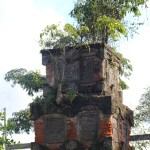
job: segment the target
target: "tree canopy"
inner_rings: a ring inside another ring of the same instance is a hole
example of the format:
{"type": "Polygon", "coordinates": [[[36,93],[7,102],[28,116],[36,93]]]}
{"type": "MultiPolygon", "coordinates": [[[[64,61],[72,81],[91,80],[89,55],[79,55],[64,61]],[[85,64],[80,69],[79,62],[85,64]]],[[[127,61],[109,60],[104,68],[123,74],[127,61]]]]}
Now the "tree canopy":
{"type": "Polygon", "coordinates": [[[88,34],[84,37],[89,39],[91,43],[100,42],[105,42],[107,43],[109,39],[116,40],[118,40],[121,34],[125,36],[127,36],[129,27],[127,26],[130,26],[135,25],[133,21],[130,25],[126,23],[125,18],[128,14],[133,14],[133,17],[137,17],[141,15],[140,10],[140,6],[146,5],[147,0],[129,0],[131,1],[125,0],[78,0],[70,14],[71,16],[72,17],[76,19],[78,27],[79,26],[84,26],[88,27],[89,31],[89,34],[88,34]]]}
{"type": "Polygon", "coordinates": [[[30,118],[30,112],[29,108],[25,108],[27,109],[21,110],[18,112],[13,113],[11,118],[10,119],[9,118],[7,122],[9,134],[13,134],[14,133],[19,134],[25,132],[28,134],[30,133],[30,132],[33,128],[33,123],[30,118]]]}
{"type": "Polygon", "coordinates": [[[136,108],[136,113],[135,118],[138,122],[137,123],[139,124],[141,122],[147,123],[148,126],[146,127],[149,127],[149,131],[150,129],[150,87],[148,87],[144,90],[146,91],[143,93],[139,102],[139,104],[136,108]]]}
{"type": "Polygon", "coordinates": [[[12,81],[12,86],[16,86],[14,85],[18,84],[29,93],[27,94],[33,96],[34,92],[36,93],[40,91],[38,90],[42,90],[43,86],[44,83],[46,82],[44,76],[43,78],[39,71],[27,71],[27,70],[23,68],[18,68],[20,69],[13,69],[9,71],[5,74],[5,80],[9,82],[10,81],[12,81]]]}
{"type": "MultiPolygon", "coordinates": [[[[135,110],[134,122],[135,124],[133,130],[132,129],[133,134],[149,134],[150,132],[150,87],[147,87],[144,92],[141,96],[140,101],[139,99],[139,103],[135,110]]],[[[143,142],[138,141],[133,143],[136,148],[142,150],[148,150],[150,146],[150,141],[141,141],[143,142]]]]}
{"type": "Polygon", "coordinates": [[[13,139],[12,140],[10,136],[10,138],[6,135],[9,135],[9,131],[11,130],[8,130],[14,126],[13,122],[10,123],[6,125],[4,122],[5,116],[4,112],[0,112],[0,150],[4,150],[4,146],[7,144],[7,145],[11,145],[11,144],[15,143],[13,139]]]}

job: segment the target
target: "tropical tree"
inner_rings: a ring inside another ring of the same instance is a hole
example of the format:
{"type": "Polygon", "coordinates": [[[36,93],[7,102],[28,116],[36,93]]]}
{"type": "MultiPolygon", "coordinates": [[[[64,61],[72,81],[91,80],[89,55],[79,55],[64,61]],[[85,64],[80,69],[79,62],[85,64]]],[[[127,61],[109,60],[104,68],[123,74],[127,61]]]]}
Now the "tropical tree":
{"type": "MultiPolygon", "coordinates": [[[[20,69],[13,69],[9,71],[5,74],[5,79],[7,82],[11,82],[12,80],[12,87],[13,87],[17,84],[18,84],[25,90],[29,96],[33,96],[37,93],[38,93],[43,90],[43,87],[46,82],[45,77],[43,77],[39,71],[27,71],[27,70],[23,68],[18,68],[20,69]]],[[[23,110],[21,110],[18,112],[13,113],[11,118],[9,118],[7,124],[8,124],[8,128],[9,134],[14,134],[12,133],[20,134],[21,132],[25,132],[29,134],[30,132],[33,128],[33,123],[30,118],[30,110],[31,109],[27,108],[23,110]]],[[[41,100],[40,96],[37,95],[34,99],[33,97],[33,101],[37,101],[41,100]]]]}
{"type": "Polygon", "coordinates": [[[21,110],[18,112],[13,113],[11,118],[9,118],[7,122],[9,134],[19,134],[24,132],[28,134],[33,130],[33,121],[31,121],[30,116],[30,112],[29,108],[25,108],[27,109],[21,110]]]}
{"type": "MultiPolygon", "coordinates": [[[[62,87],[64,83],[65,70],[66,58],[66,47],[72,47],[72,51],[76,49],[76,47],[80,46],[86,43],[84,40],[82,40],[80,35],[83,33],[88,31],[87,27],[82,26],[80,29],[76,28],[69,24],[66,24],[62,27],[58,24],[59,25],[53,24],[49,26],[46,26],[45,28],[40,35],[40,39],[39,43],[42,48],[47,49],[54,49],[59,48],[62,53],[62,57],[60,57],[61,64],[62,70],[61,74],[59,75],[57,80],[58,82],[58,86],[56,100],[57,104],[61,104],[62,102],[63,95],[62,94],[62,87]]],[[[51,57],[55,63],[57,61],[52,55],[51,57]]],[[[55,69],[58,70],[58,68],[55,69]]]]}
{"type": "Polygon", "coordinates": [[[136,109],[137,110],[136,117],[139,122],[141,121],[147,123],[148,123],[149,126],[148,126],[150,130],[150,87],[148,87],[144,90],[146,91],[143,93],[139,102],[139,104],[136,109]]]}
{"type": "MultiPolygon", "coordinates": [[[[126,15],[131,13],[134,17],[138,17],[141,15],[140,10],[140,6],[146,5],[147,0],[133,0],[129,1],[123,0],[116,1],[110,0],[78,0],[70,14],[77,22],[75,26],[69,24],[65,24],[64,27],[60,27],[57,25],[46,26],[40,35],[40,40],[39,42],[42,48],[47,49],[56,48],[60,48],[62,51],[62,72],[61,76],[59,80],[58,89],[58,94],[56,100],[59,105],[61,102],[62,96],[61,92],[64,79],[65,61],[65,48],[68,46],[74,48],[83,45],[87,45],[97,43],[107,43],[111,40],[116,41],[120,38],[121,35],[125,36],[129,33],[129,29],[133,29],[136,25],[140,25],[140,23],[136,23],[134,19],[129,25],[125,19],[126,15]]],[[[126,77],[130,76],[132,71],[132,67],[129,60],[125,58],[120,54],[121,61],[122,67],[121,71],[121,75],[123,75],[126,77]]],[[[120,82],[122,89],[129,88],[122,79],[120,82]]]]}
{"type": "Polygon", "coordinates": [[[29,73],[26,69],[22,68],[18,68],[20,69],[13,69],[9,71],[5,74],[5,78],[4,79],[9,82],[10,81],[12,81],[12,87],[13,87],[17,84],[18,84],[29,93],[27,94],[33,96],[33,94],[39,92],[41,89],[42,91],[43,86],[45,82],[45,77],[42,77],[42,76],[39,71],[29,71],[29,73]]]}
{"type": "Polygon", "coordinates": [[[6,125],[4,122],[5,118],[5,116],[4,112],[0,112],[0,150],[4,150],[4,146],[13,144],[14,143],[15,143],[13,139],[12,140],[10,136],[10,138],[8,137],[9,133],[10,130],[8,130],[14,126],[14,124],[12,122],[6,125]]]}
{"type": "MultiPolygon", "coordinates": [[[[133,133],[136,134],[150,134],[150,87],[148,87],[144,90],[146,91],[141,95],[141,98],[137,107],[136,108],[134,119],[135,125],[133,129],[133,133]]],[[[141,141],[143,142],[138,141],[133,143],[136,148],[142,150],[148,150],[150,147],[150,141],[141,141]]]]}
{"type": "Polygon", "coordinates": [[[137,25],[138,25],[142,24],[139,22],[136,24],[135,20],[133,19],[134,17],[138,17],[141,15],[140,11],[140,7],[144,5],[146,5],[147,0],[129,0],[131,1],[123,0],[78,0],[70,14],[77,22],[77,26],[81,26],[79,27],[85,26],[89,29],[89,33],[84,35],[85,36],[83,37],[88,39],[90,43],[98,43],[103,42],[107,43],[108,41],[112,39],[114,41],[118,40],[120,37],[120,35],[127,36],[127,35],[129,31],[128,29],[132,29],[137,25]],[[128,14],[132,14],[132,18],[133,22],[131,22],[130,24],[126,23],[130,21],[128,17],[127,21],[125,19],[128,14]]]}

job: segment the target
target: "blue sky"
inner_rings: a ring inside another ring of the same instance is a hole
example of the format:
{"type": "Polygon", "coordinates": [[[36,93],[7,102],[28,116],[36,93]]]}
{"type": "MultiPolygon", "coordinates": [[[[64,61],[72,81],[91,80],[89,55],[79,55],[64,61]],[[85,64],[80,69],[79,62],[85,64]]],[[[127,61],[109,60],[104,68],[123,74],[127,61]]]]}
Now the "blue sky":
{"type": "MultiPolygon", "coordinates": [[[[41,66],[41,61],[40,48],[38,44],[39,35],[41,31],[46,25],[59,22],[67,22],[72,21],[68,15],[68,14],[73,7],[74,1],[75,0],[14,0],[0,0],[0,54],[0,82],[1,86],[0,95],[0,111],[6,106],[8,117],[12,113],[21,109],[26,108],[28,104],[32,101],[32,97],[27,96],[26,92],[22,90],[18,85],[12,89],[10,83],[4,82],[4,74],[8,71],[14,68],[25,68],[28,70],[41,70],[42,73],[45,74],[45,67],[41,66]]],[[[136,35],[132,39],[121,41],[119,46],[120,52],[122,52],[126,57],[130,59],[134,70],[132,76],[128,82],[130,89],[124,92],[124,103],[133,109],[137,105],[138,101],[146,86],[150,85],[150,46],[150,19],[145,24],[145,25],[140,27],[138,31],[140,33],[136,35]]],[[[143,11],[144,15],[143,16],[144,19],[150,17],[150,10],[148,7],[147,11],[143,11]]],[[[20,136],[16,136],[16,138],[21,140],[21,142],[28,142],[20,138],[20,136]]],[[[33,139],[33,134],[27,139],[33,139]]]]}

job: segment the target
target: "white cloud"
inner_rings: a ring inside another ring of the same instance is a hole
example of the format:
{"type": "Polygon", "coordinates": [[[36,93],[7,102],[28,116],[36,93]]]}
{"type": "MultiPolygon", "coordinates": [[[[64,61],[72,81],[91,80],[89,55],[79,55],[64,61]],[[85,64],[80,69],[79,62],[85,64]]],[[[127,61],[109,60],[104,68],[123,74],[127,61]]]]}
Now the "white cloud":
{"type": "Polygon", "coordinates": [[[2,5],[6,8],[3,8],[3,15],[4,20],[3,21],[0,25],[1,29],[0,30],[0,42],[1,40],[0,49],[1,54],[0,59],[0,63],[4,63],[5,67],[0,69],[4,70],[12,68],[19,66],[20,67],[25,67],[34,68],[35,64],[38,63],[38,65],[41,64],[41,59],[39,60],[40,57],[39,52],[40,48],[38,46],[38,38],[41,31],[47,24],[57,23],[55,22],[63,21],[63,17],[58,14],[53,10],[51,8],[47,9],[43,9],[39,10],[34,7],[31,0],[5,0],[5,3],[2,5]]]}

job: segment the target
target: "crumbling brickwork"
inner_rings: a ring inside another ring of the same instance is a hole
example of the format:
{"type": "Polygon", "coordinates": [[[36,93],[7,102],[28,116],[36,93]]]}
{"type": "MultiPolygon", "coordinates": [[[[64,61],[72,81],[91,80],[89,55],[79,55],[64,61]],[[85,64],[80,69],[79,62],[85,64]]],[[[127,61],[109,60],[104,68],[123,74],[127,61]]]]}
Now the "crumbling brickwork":
{"type": "MultiPolygon", "coordinates": [[[[71,104],[64,97],[63,104],[60,106],[56,105],[50,108],[51,110],[46,115],[42,109],[42,103],[31,104],[31,112],[32,120],[34,120],[35,130],[35,143],[45,147],[45,149],[52,150],[73,150],[78,149],[83,150],[87,150],[93,147],[97,147],[97,150],[126,150],[130,148],[129,144],[130,136],[130,127],[133,126],[133,112],[126,106],[122,102],[122,93],[119,82],[120,64],[120,58],[113,52],[111,48],[104,44],[92,44],[90,47],[90,52],[87,47],[83,46],[73,51],[72,48],[66,48],[65,68],[64,72],[65,76],[64,83],[69,90],[74,90],[78,92],[78,94],[71,104]],[[37,113],[39,109],[42,112],[37,113]]],[[[42,64],[46,66],[46,77],[47,85],[45,85],[43,94],[47,93],[51,89],[57,92],[58,80],[62,74],[62,52],[58,49],[53,49],[51,50],[42,50],[42,64]]]]}

